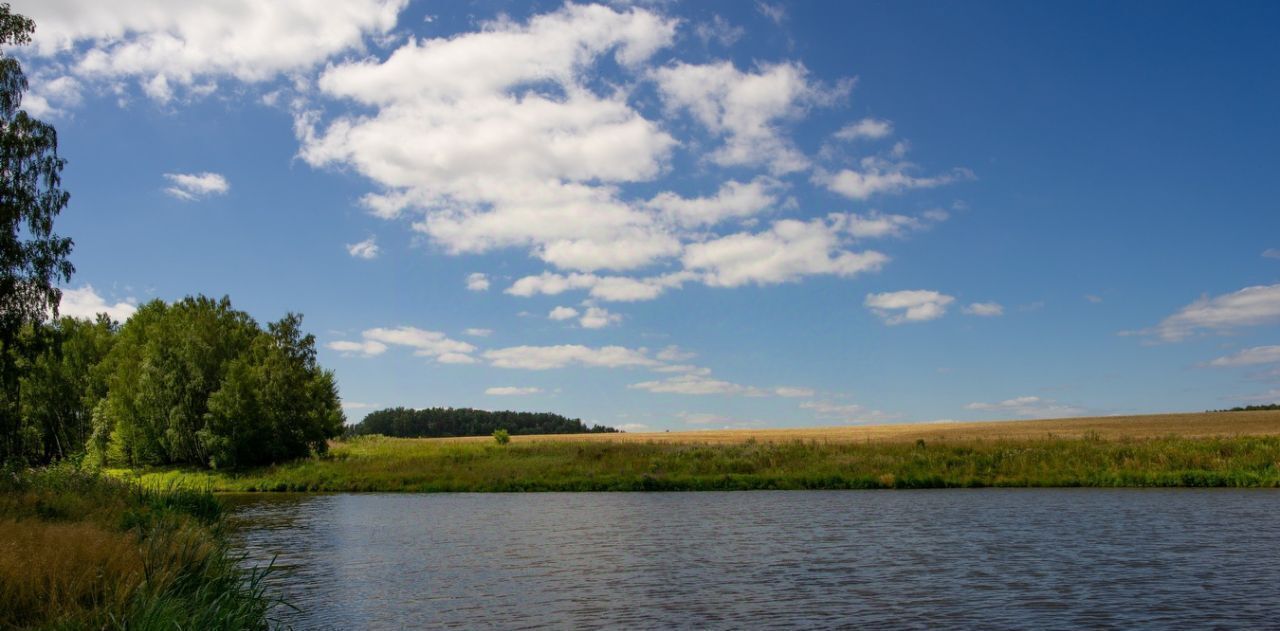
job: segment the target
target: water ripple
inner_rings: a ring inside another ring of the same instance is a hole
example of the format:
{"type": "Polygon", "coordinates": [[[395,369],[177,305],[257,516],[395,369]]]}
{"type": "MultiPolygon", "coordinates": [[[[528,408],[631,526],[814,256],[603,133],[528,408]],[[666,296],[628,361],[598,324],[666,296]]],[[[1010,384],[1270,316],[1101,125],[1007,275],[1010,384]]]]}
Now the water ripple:
{"type": "Polygon", "coordinates": [[[1266,490],[990,490],[965,491],[660,493],[646,494],[271,495],[237,499],[238,543],[254,562],[276,558],[281,571],[271,579],[301,611],[279,609],[279,618],[299,629],[510,628],[740,629],[869,627],[1021,629],[1136,628],[1275,628],[1280,617],[1276,585],[1280,584],[1280,493],[1266,490]]]}

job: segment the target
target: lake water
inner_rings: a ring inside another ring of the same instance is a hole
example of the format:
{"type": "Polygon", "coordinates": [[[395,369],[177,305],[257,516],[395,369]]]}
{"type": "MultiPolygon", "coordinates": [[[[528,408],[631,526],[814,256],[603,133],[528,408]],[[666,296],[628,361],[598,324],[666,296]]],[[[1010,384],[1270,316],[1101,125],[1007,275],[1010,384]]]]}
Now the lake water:
{"type": "Polygon", "coordinates": [[[773,627],[1190,628],[1280,628],[1280,492],[1264,490],[989,490],[408,495],[404,494],[276,495],[237,498],[238,543],[254,559],[277,557],[276,583],[300,612],[278,609],[278,618],[299,629],[498,628],[769,628],[773,627]]]}

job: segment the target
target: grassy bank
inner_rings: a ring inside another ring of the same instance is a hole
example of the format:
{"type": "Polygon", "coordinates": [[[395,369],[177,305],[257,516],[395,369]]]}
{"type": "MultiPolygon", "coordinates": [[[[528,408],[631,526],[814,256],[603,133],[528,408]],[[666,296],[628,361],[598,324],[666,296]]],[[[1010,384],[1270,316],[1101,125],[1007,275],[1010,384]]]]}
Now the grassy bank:
{"type": "Polygon", "coordinates": [[[1093,434],[1078,438],[973,440],[928,442],[762,441],[711,444],[646,441],[528,441],[501,446],[493,443],[371,437],[336,443],[326,457],[240,472],[166,470],[138,473],[145,484],[195,485],[221,491],[405,491],[432,492],[489,491],[585,491],[924,488],[1001,486],[1022,487],[1142,487],[1146,486],[1233,487],[1280,487],[1280,436],[1248,436],[1205,438],[1170,437],[1106,439],[1093,434]]]}
{"type": "Polygon", "coordinates": [[[5,474],[0,482],[0,628],[83,629],[258,629],[268,627],[266,613],[272,602],[263,591],[262,572],[242,570],[228,552],[222,533],[222,507],[210,492],[178,489],[154,490],[117,479],[61,467],[5,474]]]}

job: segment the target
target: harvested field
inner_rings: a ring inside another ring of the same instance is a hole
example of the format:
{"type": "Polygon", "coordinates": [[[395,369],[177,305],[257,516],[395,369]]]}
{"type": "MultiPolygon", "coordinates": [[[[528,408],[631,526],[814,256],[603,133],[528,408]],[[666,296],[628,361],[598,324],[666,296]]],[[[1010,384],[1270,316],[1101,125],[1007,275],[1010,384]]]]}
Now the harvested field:
{"type": "MultiPolygon", "coordinates": [[[[789,429],[744,429],[612,434],[539,435],[513,436],[512,442],[661,442],[703,444],[735,444],[753,440],[767,442],[809,441],[846,442],[913,442],[920,439],[928,441],[1013,440],[1096,437],[1106,439],[1167,437],[1212,437],[1280,435],[1280,411],[1265,411],[1186,413],[1074,418],[1022,421],[1003,421],[820,427],[789,429]]],[[[491,437],[463,437],[440,439],[414,439],[438,442],[493,442],[491,437]]]]}

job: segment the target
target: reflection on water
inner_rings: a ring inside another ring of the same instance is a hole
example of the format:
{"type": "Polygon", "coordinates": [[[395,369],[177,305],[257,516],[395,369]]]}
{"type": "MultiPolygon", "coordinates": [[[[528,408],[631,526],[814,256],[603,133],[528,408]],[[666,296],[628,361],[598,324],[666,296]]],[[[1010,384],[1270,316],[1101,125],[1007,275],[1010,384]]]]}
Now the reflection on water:
{"type": "Polygon", "coordinates": [[[279,617],[296,628],[377,629],[433,627],[726,628],[859,626],[1025,628],[1135,627],[1270,627],[1280,623],[1280,492],[1211,490],[948,490],[940,491],[872,491],[410,495],[406,494],[272,495],[237,498],[238,542],[254,560],[278,556],[274,580],[301,612],[279,609],[279,617]]]}

